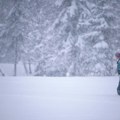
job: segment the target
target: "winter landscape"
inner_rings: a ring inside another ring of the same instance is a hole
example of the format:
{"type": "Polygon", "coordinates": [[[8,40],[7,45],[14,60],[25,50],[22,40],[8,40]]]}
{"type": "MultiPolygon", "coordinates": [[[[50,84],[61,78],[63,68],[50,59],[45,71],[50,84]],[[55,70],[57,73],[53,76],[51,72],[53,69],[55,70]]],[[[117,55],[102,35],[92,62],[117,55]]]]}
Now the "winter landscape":
{"type": "Polygon", "coordinates": [[[115,53],[120,50],[120,0],[0,0],[0,120],[120,120],[120,97],[117,93],[117,87],[119,82],[119,78],[116,71],[117,66],[115,57],[115,53]]]}

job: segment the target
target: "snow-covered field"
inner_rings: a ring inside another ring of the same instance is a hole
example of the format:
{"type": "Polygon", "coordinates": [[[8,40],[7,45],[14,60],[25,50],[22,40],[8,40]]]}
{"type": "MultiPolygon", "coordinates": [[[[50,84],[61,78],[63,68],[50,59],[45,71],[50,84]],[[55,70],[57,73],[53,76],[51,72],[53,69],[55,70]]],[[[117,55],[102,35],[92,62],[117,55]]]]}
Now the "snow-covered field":
{"type": "Polygon", "coordinates": [[[118,77],[65,77],[67,78],[61,77],[62,78],[54,77],[55,78],[44,77],[0,77],[0,120],[120,120],[120,96],[118,96],[116,92],[116,88],[118,84],[118,77]]]}

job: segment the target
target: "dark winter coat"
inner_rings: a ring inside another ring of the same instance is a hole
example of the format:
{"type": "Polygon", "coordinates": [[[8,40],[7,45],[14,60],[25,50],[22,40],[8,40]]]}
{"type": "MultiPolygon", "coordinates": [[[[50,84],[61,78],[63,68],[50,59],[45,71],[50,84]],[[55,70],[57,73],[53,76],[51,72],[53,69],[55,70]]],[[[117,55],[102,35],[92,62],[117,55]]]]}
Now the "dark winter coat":
{"type": "Polygon", "coordinates": [[[117,71],[120,76],[120,58],[117,62],[117,71]]]}
{"type": "Polygon", "coordinates": [[[117,88],[117,92],[119,96],[120,95],[120,80],[117,88]]]}

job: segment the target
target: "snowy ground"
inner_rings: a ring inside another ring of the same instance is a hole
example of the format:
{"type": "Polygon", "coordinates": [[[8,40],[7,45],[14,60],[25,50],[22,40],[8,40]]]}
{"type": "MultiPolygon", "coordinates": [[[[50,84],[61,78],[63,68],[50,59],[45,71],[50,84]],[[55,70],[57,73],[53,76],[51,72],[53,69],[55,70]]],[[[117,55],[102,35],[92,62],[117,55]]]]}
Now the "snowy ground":
{"type": "Polygon", "coordinates": [[[55,78],[39,77],[0,77],[0,120],[120,120],[120,96],[118,96],[116,92],[116,88],[118,84],[118,77],[70,77],[62,78],[53,77],[55,78]]]}

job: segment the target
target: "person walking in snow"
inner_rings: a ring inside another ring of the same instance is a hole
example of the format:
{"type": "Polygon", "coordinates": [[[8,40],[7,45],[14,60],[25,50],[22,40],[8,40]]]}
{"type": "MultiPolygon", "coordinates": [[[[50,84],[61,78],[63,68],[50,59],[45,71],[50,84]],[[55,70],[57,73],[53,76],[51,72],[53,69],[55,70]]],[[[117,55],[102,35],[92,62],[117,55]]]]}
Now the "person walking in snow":
{"type": "Polygon", "coordinates": [[[119,77],[119,83],[117,88],[117,92],[119,96],[120,94],[120,52],[117,52],[115,55],[117,59],[117,70],[119,77]]]}

